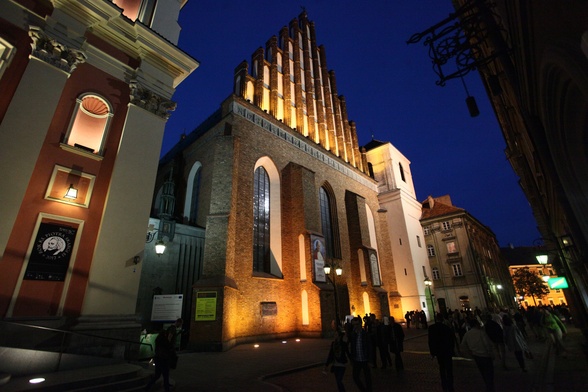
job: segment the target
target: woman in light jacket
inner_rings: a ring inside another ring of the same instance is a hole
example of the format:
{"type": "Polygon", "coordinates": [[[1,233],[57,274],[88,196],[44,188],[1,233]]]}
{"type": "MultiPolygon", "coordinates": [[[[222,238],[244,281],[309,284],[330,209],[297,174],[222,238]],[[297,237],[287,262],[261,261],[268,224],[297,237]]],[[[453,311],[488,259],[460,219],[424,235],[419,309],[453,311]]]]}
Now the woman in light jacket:
{"type": "Polygon", "coordinates": [[[494,381],[494,369],[493,364],[494,354],[493,345],[481,323],[479,322],[477,318],[472,318],[468,320],[471,329],[465,333],[460,346],[461,352],[470,356],[473,358],[481,374],[486,386],[486,392],[495,392],[494,381]]]}

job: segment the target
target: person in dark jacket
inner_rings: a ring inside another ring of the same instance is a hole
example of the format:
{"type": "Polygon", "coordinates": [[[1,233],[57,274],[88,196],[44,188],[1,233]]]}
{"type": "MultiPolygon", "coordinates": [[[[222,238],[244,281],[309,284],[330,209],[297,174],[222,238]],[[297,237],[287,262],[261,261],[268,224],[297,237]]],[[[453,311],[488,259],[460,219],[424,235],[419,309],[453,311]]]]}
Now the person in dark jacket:
{"type": "Polygon", "coordinates": [[[405,335],[401,325],[398,323],[396,323],[394,317],[390,316],[390,323],[392,332],[391,336],[390,351],[395,354],[395,368],[399,371],[404,370],[403,360],[401,354],[403,351],[403,344],[405,337],[405,335]]]}
{"type": "Polygon", "coordinates": [[[327,359],[325,363],[325,374],[329,365],[331,365],[330,371],[334,374],[337,386],[339,392],[345,392],[345,388],[343,383],[343,379],[346,369],[346,365],[348,361],[349,352],[348,351],[348,339],[343,330],[336,325],[335,321],[332,322],[332,327],[335,331],[334,339],[331,344],[327,359]]]}
{"type": "Polygon", "coordinates": [[[455,340],[455,334],[451,327],[443,323],[443,317],[440,313],[435,316],[435,323],[428,328],[428,342],[430,353],[433,358],[437,358],[443,391],[446,392],[454,392],[453,369],[453,365],[452,358],[454,354],[455,340]]]}
{"type": "Polygon", "coordinates": [[[498,352],[498,355],[502,363],[503,368],[507,370],[505,354],[505,347],[504,334],[502,326],[497,322],[493,318],[491,314],[486,314],[484,322],[484,328],[488,336],[492,342],[496,351],[498,352]]]}
{"type": "Polygon", "coordinates": [[[171,388],[169,383],[170,365],[177,360],[174,343],[172,340],[175,330],[170,329],[162,331],[155,340],[155,353],[154,358],[155,372],[145,389],[146,391],[150,390],[157,380],[163,375],[164,391],[169,392],[171,388]]]}
{"type": "Polygon", "coordinates": [[[350,356],[352,360],[353,374],[354,381],[358,388],[363,392],[372,392],[372,385],[369,359],[370,361],[370,339],[367,331],[362,328],[362,321],[360,317],[355,317],[351,322],[352,326],[352,330],[350,334],[350,344],[349,346],[350,356]],[[365,385],[360,377],[362,371],[364,375],[365,385]]]}
{"type": "Polygon", "coordinates": [[[392,326],[390,325],[389,316],[384,316],[382,322],[378,324],[377,329],[377,341],[378,349],[380,353],[380,357],[382,364],[382,369],[385,369],[388,365],[392,366],[392,360],[390,354],[390,349],[392,333],[392,326]]]}

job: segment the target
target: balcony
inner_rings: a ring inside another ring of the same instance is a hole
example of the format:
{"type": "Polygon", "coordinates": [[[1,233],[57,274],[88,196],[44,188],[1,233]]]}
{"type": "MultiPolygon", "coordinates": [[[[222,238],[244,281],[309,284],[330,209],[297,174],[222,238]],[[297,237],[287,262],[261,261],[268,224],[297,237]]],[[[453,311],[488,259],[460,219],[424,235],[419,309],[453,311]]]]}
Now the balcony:
{"type": "Polygon", "coordinates": [[[451,253],[447,253],[446,256],[447,263],[451,263],[462,262],[462,258],[459,253],[460,252],[453,252],[451,253]]]}

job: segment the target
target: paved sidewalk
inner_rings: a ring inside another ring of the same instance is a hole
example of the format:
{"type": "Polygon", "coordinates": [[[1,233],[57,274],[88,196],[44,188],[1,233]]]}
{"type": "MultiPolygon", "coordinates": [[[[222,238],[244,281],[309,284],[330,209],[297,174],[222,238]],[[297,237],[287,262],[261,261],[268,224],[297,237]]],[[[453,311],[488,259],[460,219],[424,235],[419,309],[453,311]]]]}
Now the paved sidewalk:
{"type": "MultiPolygon", "coordinates": [[[[258,349],[251,344],[243,344],[223,353],[181,353],[177,369],[172,371],[172,378],[176,385],[175,392],[208,391],[277,391],[293,392],[316,391],[326,392],[336,390],[334,378],[330,373],[324,374],[322,365],[327,354],[330,343],[329,339],[287,339],[284,344],[280,341],[260,342],[258,349]]],[[[542,343],[530,338],[529,344],[535,358],[527,361],[528,373],[522,373],[512,353],[507,353],[507,370],[502,369],[499,362],[495,361],[496,391],[539,392],[578,392],[588,390],[588,364],[580,331],[572,327],[565,341],[567,353],[556,357],[549,342],[542,343]]],[[[426,330],[405,329],[406,336],[404,358],[405,370],[399,373],[392,369],[372,369],[373,391],[403,390],[412,392],[427,391],[441,391],[437,362],[428,355],[426,330]]],[[[455,392],[484,391],[482,380],[474,363],[464,358],[454,358],[455,392]]],[[[348,392],[358,391],[352,380],[350,366],[348,366],[344,380],[348,392]]]]}
{"type": "Polygon", "coordinates": [[[572,327],[568,329],[568,333],[564,340],[564,345],[566,352],[558,356],[555,355],[553,346],[550,346],[544,381],[545,392],[583,392],[588,391],[588,348],[587,343],[579,329],[572,327]]]}

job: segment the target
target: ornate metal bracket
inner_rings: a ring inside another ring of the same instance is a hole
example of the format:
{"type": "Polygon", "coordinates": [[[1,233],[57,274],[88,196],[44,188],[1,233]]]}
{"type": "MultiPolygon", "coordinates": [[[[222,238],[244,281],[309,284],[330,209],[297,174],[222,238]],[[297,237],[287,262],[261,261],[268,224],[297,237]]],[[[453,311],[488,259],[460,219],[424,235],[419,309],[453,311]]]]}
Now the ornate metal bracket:
{"type": "MultiPolygon", "coordinates": [[[[469,0],[454,13],[450,14],[449,17],[420,33],[415,33],[406,43],[413,44],[422,41],[424,45],[429,47],[429,57],[431,58],[434,72],[438,75],[439,79],[436,84],[444,87],[447,80],[462,77],[481,66],[489,63],[503,53],[497,50],[487,55],[481,47],[498,32],[498,27],[492,14],[493,5],[488,5],[485,0],[469,0]],[[456,64],[447,72],[453,58],[456,64]]],[[[486,49],[487,53],[494,46],[490,45],[486,49]]]]}

